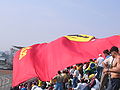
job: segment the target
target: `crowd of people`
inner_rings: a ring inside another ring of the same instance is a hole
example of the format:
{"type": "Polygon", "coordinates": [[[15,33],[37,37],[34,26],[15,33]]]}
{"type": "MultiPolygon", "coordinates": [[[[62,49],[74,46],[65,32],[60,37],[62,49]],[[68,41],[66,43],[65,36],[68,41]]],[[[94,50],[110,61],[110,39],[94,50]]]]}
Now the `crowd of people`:
{"type": "Polygon", "coordinates": [[[61,71],[58,71],[58,73],[52,80],[48,82],[44,82],[37,79],[31,82],[24,83],[19,85],[19,86],[14,88],[13,90],[119,90],[120,88],[120,66],[119,68],[120,62],[120,56],[119,49],[115,46],[114,46],[109,50],[105,50],[103,51],[104,55],[103,57],[101,53],[100,55],[99,53],[98,58],[90,59],[89,62],[82,63],[78,64],[68,67],[61,71]]]}

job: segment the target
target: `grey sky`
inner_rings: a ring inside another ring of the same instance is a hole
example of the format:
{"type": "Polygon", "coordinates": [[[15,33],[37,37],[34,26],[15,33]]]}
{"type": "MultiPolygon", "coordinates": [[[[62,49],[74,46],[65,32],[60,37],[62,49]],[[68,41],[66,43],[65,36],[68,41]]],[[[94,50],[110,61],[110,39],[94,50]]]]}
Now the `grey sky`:
{"type": "Polygon", "coordinates": [[[87,34],[92,35],[98,38],[106,37],[111,36],[116,34],[120,34],[120,0],[1,0],[0,3],[0,40],[1,44],[0,46],[0,50],[9,50],[10,47],[11,49],[11,45],[26,46],[27,46],[38,43],[47,42],[54,40],[59,37],[70,34],[87,34]]]}

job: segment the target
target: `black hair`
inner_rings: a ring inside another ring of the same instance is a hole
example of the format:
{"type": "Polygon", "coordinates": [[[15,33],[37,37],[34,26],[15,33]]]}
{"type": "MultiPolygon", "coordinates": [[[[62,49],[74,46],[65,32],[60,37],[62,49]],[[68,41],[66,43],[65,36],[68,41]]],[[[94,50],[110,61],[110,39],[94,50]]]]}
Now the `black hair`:
{"type": "Polygon", "coordinates": [[[73,67],[74,66],[69,67],[72,69],[73,67]]]}
{"type": "Polygon", "coordinates": [[[84,83],[88,83],[88,80],[86,79],[85,78],[84,83]]]}
{"type": "Polygon", "coordinates": [[[94,62],[95,61],[98,59],[94,58],[94,62]]]}
{"type": "Polygon", "coordinates": [[[79,66],[79,64],[76,64],[76,66],[79,66]]]}
{"type": "Polygon", "coordinates": [[[86,64],[87,64],[87,62],[83,63],[86,64]]]}
{"type": "Polygon", "coordinates": [[[32,84],[37,85],[37,83],[35,82],[32,84]]]}
{"type": "Polygon", "coordinates": [[[93,59],[88,60],[93,62],[93,59]]]}
{"type": "Polygon", "coordinates": [[[70,68],[71,67],[67,67],[68,71],[70,68]]]}
{"type": "Polygon", "coordinates": [[[108,49],[107,49],[102,52],[105,54],[111,55],[110,54],[110,53],[108,49]]]}
{"type": "Polygon", "coordinates": [[[27,87],[27,83],[25,83],[24,85],[25,89],[27,87]]]}
{"type": "Polygon", "coordinates": [[[64,71],[63,69],[63,73],[66,73],[65,69],[64,71]]]}
{"type": "Polygon", "coordinates": [[[78,64],[81,65],[83,65],[83,63],[78,64]]]}
{"type": "Polygon", "coordinates": [[[110,49],[110,52],[113,52],[114,51],[118,53],[119,51],[118,47],[114,46],[110,49]]]}
{"type": "Polygon", "coordinates": [[[59,76],[61,73],[61,71],[58,71],[59,76]]]}
{"type": "Polygon", "coordinates": [[[81,83],[84,83],[84,79],[81,79],[81,83]]]}

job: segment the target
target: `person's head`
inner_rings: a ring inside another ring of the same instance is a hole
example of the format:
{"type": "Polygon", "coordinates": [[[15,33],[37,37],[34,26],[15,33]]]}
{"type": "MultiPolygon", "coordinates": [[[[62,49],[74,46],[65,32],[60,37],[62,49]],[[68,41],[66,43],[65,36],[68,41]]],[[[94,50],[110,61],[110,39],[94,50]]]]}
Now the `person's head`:
{"type": "Polygon", "coordinates": [[[66,74],[69,74],[69,71],[66,71],[66,74]]]}
{"type": "Polygon", "coordinates": [[[83,63],[80,63],[80,66],[83,66],[83,63]]]}
{"type": "Polygon", "coordinates": [[[25,82],[24,87],[27,88],[27,83],[26,84],[25,82]]]}
{"type": "Polygon", "coordinates": [[[114,46],[110,49],[110,52],[113,57],[113,58],[117,56],[116,55],[120,54],[119,53],[119,51],[118,47],[114,46]]]}
{"type": "Polygon", "coordinates": [[[109,55],[110,55],[110,53],[108,49],[104,50],[103,52],[105,56],[105,57],[109,55]]]}
{"type": "Polygon", "coordinates": [[[70,67],[67,67],[67,70],[70,70],[70,67]]]}
{"type": "Polygon", "coordinates": [[[33,82],[33,85],[37,85],[37,83],[35,82],[33,82]]]}
{"type": "Polygon", "coordinates": [[[79,64],[76,64],[76,66],[79,66],[79,64]]]}
{"type": "Polygon", "coordinates": [[[74,67],[72,66],[69,68],[72,69],[74,67]]]}
{"type": "Polygon", "coordinates": [[[100,57],[102,57],[102,54],[97,55],[100,57]]]}
{"type": "Polygon", "coordinates": [[[82,83],[84,83],[84,78],[83,78],[79,81],[82,83]]]}
{"type": "Polygon", "coordinates": [[[66,70],[63,70],[63,73],[66,73],[66,70]]]}
{"type": "Polygon", "coordinates": [[[21,86],[23,86],[23,84],[18,85],[21,86]]]}
{"type": "Polygon", "coordinates": [[[75,66],[72,68],[75,70],[78,68],[75,66]]]}
{"type": "Polygon", "coordinates": [[[88,60],[91,62],[94,62],[93,59],[88,60]]]}
{"type": "Polygon", "coordinates": [[[98,59],[94,58],[94,60],[93,58],[94,62],[98,59]]]}
{"type": "Polygon", "coordinates": [[[58,71],[59,76],[61,73],[61,71],[58,71]]]}

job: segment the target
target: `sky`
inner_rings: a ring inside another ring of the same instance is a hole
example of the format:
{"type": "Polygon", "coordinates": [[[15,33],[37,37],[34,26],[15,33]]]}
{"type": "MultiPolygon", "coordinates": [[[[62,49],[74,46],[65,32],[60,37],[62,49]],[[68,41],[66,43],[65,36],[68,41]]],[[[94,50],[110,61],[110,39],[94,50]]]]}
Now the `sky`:
{"type": "Polygon", "coordinates": [[[108,37],[114,35],[120,35],[120,0],[0,0],[0,46],[0,50],[8,50],[13,46],[11,45],[24,46],[28,46],[39,43],[49,42],[66,35],[77,34],[85,34],[92,35],[98,38],[103,38],[108,37]]]}

